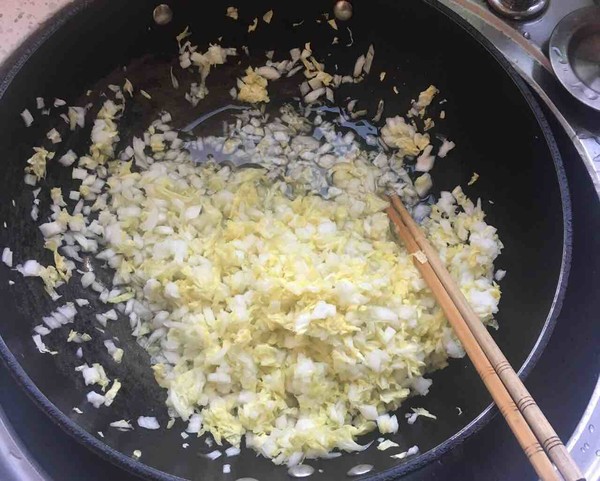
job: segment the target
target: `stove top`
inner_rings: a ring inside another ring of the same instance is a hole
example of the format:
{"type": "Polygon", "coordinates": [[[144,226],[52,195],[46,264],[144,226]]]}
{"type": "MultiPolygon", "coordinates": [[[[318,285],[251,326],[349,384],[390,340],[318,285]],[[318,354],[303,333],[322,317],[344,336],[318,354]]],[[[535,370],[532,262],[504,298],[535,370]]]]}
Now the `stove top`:
{"type": "MultiPolygon", "coordinates": [[[[497,46],[525,78],[544,104],[563,157],[570,185],[578,188],[572,189],[574,244],[571,273],[563,308],[553,335],[536,367],[527,379],[527,385],[563,440],[570,440],[568,446],[590,481],[600,480],[600,414],[594,408],[599,402],[598,378],[600,331],[597,327],[597,314],[600,310],[600,297],[596,294],[600,281],[600,235],[600,205],[598,197],[600,190],[600,114],[577,104],[560,86],[549,69],[549,63],[544,54],[551,33],[560,18],[578,8],[593,4],[592,0],[551,0],[548,9],[541,17],[523,22],[501,19],[491,12],[483,0],[439,0],[444,4],[457,11],[497,46]]],[[[133,481],[139,478],[121,470],[82,446],[66,434],[35,406],[0,363],[0,481],[103,481],[107,480],[133,481]]],[[[496,416],[487,426],[434,463],[403,477],[408,481],[534,480],[535,476],[501,416],[496,416]]]]}

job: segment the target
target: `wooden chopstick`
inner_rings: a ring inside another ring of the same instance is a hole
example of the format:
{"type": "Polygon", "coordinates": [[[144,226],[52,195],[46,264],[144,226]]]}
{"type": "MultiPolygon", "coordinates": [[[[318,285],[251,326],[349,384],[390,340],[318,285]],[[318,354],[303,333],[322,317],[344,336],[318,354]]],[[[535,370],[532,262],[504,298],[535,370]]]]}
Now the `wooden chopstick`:
{"type": "MultiPolygon", "coordinates": [[[[491,395],[539,477],[544,481],[561,481],[552,464],[502,382],[457,308],[428,261],[422,262],[415,256],[413,260],[415,265],[420,272],[430,288],[461,343],[491,395]]],[[[421,250],[419,246],[400,216],[394,208],[390,206],[387,210],[388,215],[394,224],[396,232],[405,244],[409,253],[414,254],[421,250]]]]}
{"type": "Polygon", "coordinates": [[[427,258],[432,268],[461,314],[469,328],[520,410],[539,441],[558,470],[566,481],[585,481],[584,477],[568,451],[547,419],[477,315],[443,264],[436,250],[429,242],[420,228],[413,219],[397,195],[392,195],[390,198],[393,206],[414,239],[427,258]]]}

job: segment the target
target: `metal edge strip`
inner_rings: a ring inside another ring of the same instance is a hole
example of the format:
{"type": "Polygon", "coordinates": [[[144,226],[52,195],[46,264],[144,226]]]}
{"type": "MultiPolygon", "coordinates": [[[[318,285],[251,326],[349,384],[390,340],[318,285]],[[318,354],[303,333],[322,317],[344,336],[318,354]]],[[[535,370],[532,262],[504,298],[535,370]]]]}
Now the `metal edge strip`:
{"type": "Polygon", "coordinates": [[[3,481],[17,481],[21,480],[34,481],[50,481],[49,477],[31,456],[19,437],[15,432],[7,420],[5,412],[0,405],[0,457],[5,461],[0,467],[0,471],[3,481]]]}

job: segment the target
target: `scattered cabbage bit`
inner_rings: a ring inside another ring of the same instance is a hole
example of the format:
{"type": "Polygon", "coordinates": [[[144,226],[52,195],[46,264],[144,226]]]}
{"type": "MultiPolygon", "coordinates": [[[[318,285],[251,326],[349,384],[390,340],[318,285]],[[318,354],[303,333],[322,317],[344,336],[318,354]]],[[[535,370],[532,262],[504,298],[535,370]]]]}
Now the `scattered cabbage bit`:
{"type": "Polygon", "coordinates": [[[106,340],[105,339],[104,344],[108,352],[116,363],[121,363],[124,353],[123,349],[119,348],[115,345],[114,341],[110,340],[106,340]]]}
{"type": "Polygon", "coordinates": [[[400,446],[398,444],[390,440],[384,440],[377,445],[377,449],[381,451],[387,450],[387,449],[400,446]]]}
{"type": "Polygon", "coordinates": [[[119,380],[114,379],[113,384],[109,390],[108,390],[104,396],[104,404],[108,407],[112,404],[118,393],[122,385],[119,381],[119,380]]]}
{"type": "Polygon", "coordinates": [[[73,323],[74,320],[77,313],[76,309],[73,304],[69,302],[59,307],[48,315],[43,317],[42,320],[49,330],[57,329],[67,324],[73,323]]]}
{"type": "Polygon", "coordinates": [[[268,10],[263,16],[263,21],[268,24],[271,22],[274,13],[273,10],[268,10]]]}
{"type": "Polygon", "coordinates": [[[405,417],[406,416],[408,424],[414,424],[419,416],[425,417],[428,418],[435,420],[437,419],[437,417],[424,408],[417,407],[419,408],[412,408],[410,409],[414,412],[410,413],[406,413],[405,417]]]}
{"type": "Polygon", "coordinates": [[[67,116],[69,122],[70,130],[74,131],[76,127],[83,128],[85,127],[85,119],[86,109],[82,107],[74,106],[68,106],[67,116]]]}
{"type": "Polygon", "coordinates": [[[474,172],[471,178],[468,183],[469,186],[474,184],[479,178],[479,174],[476,172],[474,172]]]}
{"type": "Polygon", "coordinates": [[[75,370],[81,372],[84,379],[85,385],[98,384],[103,390],[107,387],[110,382],[106,374],[104,368],[100,364],[94,363],[91,367],[86,364],[77,367],[75,370]]]}
{"type": "Polygon", "coordinates": [[[57,144],[63,141],[58,131],[54,128],[48,132],[46,136],[53,144],[57,144]]]}
{"type": "Polygon", "coordinates": [[[202,416],[199,414],[194,414],[190,416],[187,428],[186,427],[186,432],[189,433],[193,433],[197,434],[201,431],[202,427],[202,416]]]}
{"type": "Polygon", "coordinates": [[[382,128],[381,133],[383,141],[389,146],[398,149],[401,155],[406,156],[417,156],[430,144],[429,134],[420,134],[412,124],[408,124],[404,118],[400,116],[395,117],[386,119],[386,125],[382,128]]]}
{"type": "Polygon", "coordinates": [[[70,150],[62,156],[58,161],[60,164],[66,167],[70,166],[77,160],[77,156],[74,151],[70,150]]]}
{"type": "Polygon", "coordinates": [[[13,253],[11,249],[7,247],[5,247],[2,252],[2,262],[9,267],[13,267],[13,253]]]}
{"type": "Polygon", "coordinates": [[[420,93],[417,101],[413,103],[412,107],[408,115],[411,116],[418,116],[422,118],[424,117],[426,109],[432,102],[434,97],[439,91],[435,86],[431,85],[424,91],[420,93]]]}
{"type": "Polygon", "coordinates": [[[415,445],[408,449],[407,451],[392,455],[389,457],[401,460],[407,457],[407,456],[411,456],[416,454],[420,451],[419,450],[418,446],[415,445]]]}
{"type": "Polygon", "coordinates": [[[170,70],[170,76],[172,85],[174,89],[178,89],[180,84],[173,71],[173,67],[171,67],[170,70]]]}
{"type": "Polygon", "coordinates": [[[230,447],[225,450],[225,453],[227,457],[233,457],[239,455],[241,451],[240,449],[234,446],[230,447]]]}
{"type": "Polygon", "coordinates": [[[26,126],[26,127],[30,127],[33,123],[34,119],[31,113],[28,109],[24,109],[20,114],[26,126]]]}
{"type": "Polygon", "coordinates": [[[34,343],[37,349],[40,353],[50,353],[48,354],[54,355],[58,354],[58,351],[50,351],[42,340],[40,334],[36,334],[32,336],[34,343]]]}
{"type": "Polygon", "coordinates": [[[253,22],[248,26],[248,32],[250,33],[255,31],[258,25],[258,18],[254,18],[253,22]]]}
{"type": "MultiPolygon", "coordinates": [[[[46,163],[54,157],[54,153],[47,150],[41,147],[34,147],[34,155],[27,160],[27,166],[25,169],[25,173],[30,176],[33,176],[33,182],[29,185],[34,185],[41,179],[45,177],[46,173],[46,163]]],[[[26,178],[26,183],[28,183],[26,178]]]]}
{"type": "Polygon", "coordinates": [[[399,426],[396,415],[383,414],[376,417],[377,426],[379,430],[382,434],[391,433],[395,433],[399,430],[399,426]]]}
{"type": "Polygon", "coordinates": [[[140,416],[137,420],[137,424],[142,428],[150,430],[156,430],[160,428],[160,425],[158,421],[155,417],[150,417],[140,416]]]}
{"type": "Polygon", "coordinates": [[[427,196],[433,185],[431,174],[425,173],[420,176],[415,180],[414,185],[416,191],[420,198],[427,196]]]}
{"type": "Polygon", "coordinates": [[[218,450],[215,450],[203,455],[207,458],[211,460],[214,460],[222,456],[222,452],[218,450]]]}
{"type": "Polygon", "coordinates": [[[105,396],[97,393],[93,391],[87,393],[87,401],[91,404],[97,409],[104,404],[106,400],[105,396]]]}
{"type": "MultiPolygon", "coordinates": [[[[212,67],[224,64],[229,56],[236,56],[237,52],[235,48],[224,48],[218,45],[211,44],[205,53],[198,52],[198,46],[192,44],[189,40],[182,44],[180,43],[192,34],[187,27],[184,31],[176,37],[179,45],[179,62],[182,69],[190,69],[197,67],[200,77],[200,83],[195,82],[191,84],[190,92],[186,93],[185,97],[194,107],[198,104],[200,100],[204,99],[208,93],[206,85],[206,80],[210,72],[212,67]]],[[[178,83],[171,71],[172,82],[175,88],[178,83]]]]}
{"type": "Polygon", "coordinates": [[[85,333],[82,334],[77,332],[73,330],[71,330],[67,338],[67,342],[73,342],[79,344],[86,342],[89,342],[92,338],[89,334],[85,333]]]}
{"type": "Polygon", "coordinates": [[[129,431],[134,429],[130,422],[129,422],[125,420],[118,420],[120,421],[111,422],[109,426],[119,430],[120,431],[129,431]]]}
{"type": "Polygon", "coordinates": [[[439,150],[437,155],[441,158],[445,158],[448,153],[451,150],[455,147],[455,143],[446,139],[444,139],[442,144],[439,150]]]}
{"type": "Polygon", "coordinates": [[[239,79],[237,84],[239,91],[237,94],[237,99],[241,101],[251,103],[251,104],[263,102],[269,102],[267,87],[268,82],[266,78],[260,75],[257,71],[250,67],[246,71],[246,75],[240,79],[239,79]]]}

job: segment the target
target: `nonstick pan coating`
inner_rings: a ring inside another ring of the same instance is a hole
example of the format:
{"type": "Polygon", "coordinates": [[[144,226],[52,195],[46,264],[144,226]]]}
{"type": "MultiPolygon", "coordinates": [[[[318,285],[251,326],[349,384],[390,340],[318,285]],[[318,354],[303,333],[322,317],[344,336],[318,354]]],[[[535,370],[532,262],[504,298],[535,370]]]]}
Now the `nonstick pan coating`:
{"type": "MultiPolygon", "coordinates": [[[[549,336],[561,303],[570,257],[569,202],[562,167],[551,134],[535,101],[511,68],[454,14],[422,0],[356,2],[354,19],[350,21],[355,47],[331,46],[331,27],[314,22],[331,4],[313,1],[273,5],[263,1],[240,5],[241,20],[236,23],[225,17],[226,3],[172,1],[174,22],[161,28],[152,22],[154,2],[142,0],[123,2],[100,0],[80,2],[59,13],[8,62],[0,89],[0,155],[5,167],[0,183],[0,226],[0,246],[10,246],[19,260],[32,258],[49,261],[34,223],[30,220],[31,192],[22,182],[24,163],[52,125],[49,119],[25,129],[18,115],[27,106],[33,111],[36,96],[65,98],[70,105],[83,105],[88,88],[97,92],[111,82],[122,84],[124,65],[133,84],[152,93],[152,101],[130,103],[121,136],[123,145],[163,108],[171,112],[179,127],[205,112],[221,106],[219,90],[228,91],[241,67],[226,67],[210,75],[207,85],[212,94],[194,110],[182,98],[185,86],[175,93],[170,84],[169,65],[176,65],[175,35],[189,24],[195,41],[202,45],[223,35],[223,46],[247,45],[257,59],[270,49],[283,52],[311,41],[315,52],[329,52],[346,71],[371,42],[376,50],[372,77],[353,91],[353,97],[375,104],[384,97],[387,116],[405,113],[412,98],[432,83],[441,90],[447,119],[439,130],[458,145],[449,158],[437,161],[433,172],[435,192],[466,185],[474,171],[480,175],[479,181],[465,190],[471,198],[481,197],[490,224],[497,227],[505,248],[496,266],[507,270],[498,320],[501,330],[492,333],[511,363],[525,375],[533,366],[549,336]],[[247,24],[273,7],[276,12],[272,23],[247,36],[247,24]],[[378,71],[387,71],[386,82],[379,82],[378,71]],[[291,24],[304,19],[304,24],[295,28],[291,24]]],[[[245,449],[240,456],[211,462],[198,454],[210,450],[202,438],[189,440],[189,449],[181,448],[183,422],[166,431],[165,392],[155,384],[146,353],[134,341],[124,320],[112,325],[110,335],[118,336],[126,351],[122,365],[111,363],[99,333],[86,346],[83,361],[77,360],[64,332],[51,338],[62,354],[55,356],[38,354],[31,339],[32,327],[55,307],[36,280],[26,279],[4,267],[0,271],[0,298],[3,306],[0,324],[0,353],[22,386],[55,421],[83,443],[114,462],[149,479],[217,480],[251,476],[260,480],[288,479],[287,471],[245,449]],[[82,362],[102,362],[111,378],[119,378],[124,384],[112,407],[96,410],[84,401],[87,390],[74,368],[82,362]],[[156,415],[163,427],[159,432],[138,429],[122,433],[107,427],[112,420],[135,419],[141,415],[156,415]],[[143,451],[140,463],[130,458],[135,449],[143,451]],[[232,475],[222,475],[222,464],[231,464],[232,475]],[[76,406],[85,412],[80,416],[71,410],[76,406]]],[[[318,470],[314,479],[340,480],[351,467],[364,462],[376,468],[364,479],[391,479],[433,460],[478,429],[491,417],[490,399],[471,364],[466,359],[451,361],[449,367],[432,375],[434,383],[429,395],[408,400],[397,415],[400,420],[411,407],[422,406],[439,416],[436,422],[401,423],[400,432],[391,438],[403,448],[418,445],[422,454],[401,462],[374,448],[330,460],[309,462],[318,470]]],[[[82,154],[90,127],[61,144],[57,157],[70,148],[82,154]]],[[[47,180],[48,185],[68,185],[68,173],[51,167],[47,180]]],[[[64,291],[64,300],[91,296],[74,281],[64,291]]],[[[76,321],[93,332],[95,305],[76,321]]],[[[346,39],[345,25],[340,25],[339,38],[346,39]]]]}

